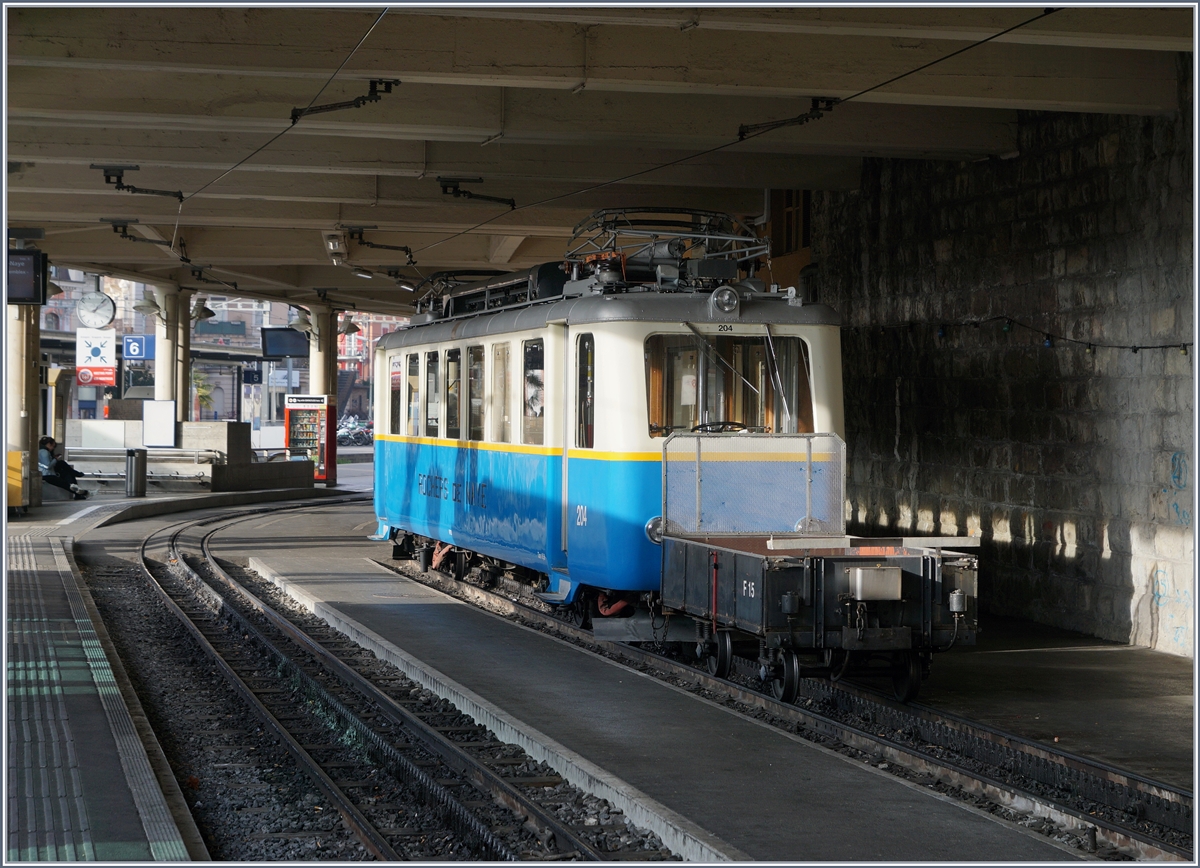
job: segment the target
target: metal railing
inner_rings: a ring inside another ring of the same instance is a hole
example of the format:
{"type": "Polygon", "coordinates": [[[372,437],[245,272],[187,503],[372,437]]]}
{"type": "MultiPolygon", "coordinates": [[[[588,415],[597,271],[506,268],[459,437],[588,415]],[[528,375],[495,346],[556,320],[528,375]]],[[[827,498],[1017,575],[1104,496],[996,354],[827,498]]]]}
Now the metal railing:
{"type": "Polygon", "coordinates": [[[663,449],[663,513],[666,533],[680,535],[786,535],[820,537],[845,535],[845,443],[834,434],[676,433],[665,439],[663,449]]]}
{"type": "MultiPolygon", "coordinates": [[[[189,461],[194,464],[226,464],[227,454],[219,450],[207,449],[164,448],[146,448],[148,461],[165,462],[180,462],[189,461]]],[[[68,461],[79,461],[117,459],[124,463],[127,451],[127,447],[64,447],[64,458],[68,461]]]]}

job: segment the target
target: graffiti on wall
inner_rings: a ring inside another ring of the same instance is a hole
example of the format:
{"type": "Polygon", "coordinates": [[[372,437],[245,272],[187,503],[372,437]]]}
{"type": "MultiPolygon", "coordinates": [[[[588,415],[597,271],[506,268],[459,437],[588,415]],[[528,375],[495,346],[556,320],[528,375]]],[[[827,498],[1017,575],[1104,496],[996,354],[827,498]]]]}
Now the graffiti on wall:
{"type": "Polygon", "coordinates": [[[1159,641],[1156,645],[1164,650],[1185,651],[1190,648],[1192,642],[1193,594],[1190,586],[1181,586],[1175,582],[1171,572],[1167,569],[1160,567],[1153,572],[1151,594],[1157,620],[1159,641]]]}
{"type": "Polygon", "coordinates": [[[1171,473],[1168,486],[1163,488],[1162,493],[1167,497],[1167,506],[1169,517],[1178,525],[1185,527],[1190,527],[1192,517],[1189,508],[1191,499],[1185,494],[1189,488],[1189,466],[1186,454],[1182,452],[1175,452],[1171,459],[1171,473]]]}

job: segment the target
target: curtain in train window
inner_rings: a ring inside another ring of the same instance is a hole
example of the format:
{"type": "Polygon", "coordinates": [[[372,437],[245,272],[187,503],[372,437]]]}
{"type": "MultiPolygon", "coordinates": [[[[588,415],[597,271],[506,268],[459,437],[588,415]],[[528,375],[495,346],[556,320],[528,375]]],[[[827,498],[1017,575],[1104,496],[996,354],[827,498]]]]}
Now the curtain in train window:
{"type": "Polygon", "coordinates": [[[491,403],[492,425],[492,439],[496,442],[508,443],[511,438],[509,391],[509,368],[510,346],[505,343],[493,345],[493,373],[491,403]]]}
{"type": "Polygon", "coordinates": [[[777,433],[811,433],[813,428],[807,345],[797,337],[772,335],[746,336],[653,335],[647,339],[645,352],[649,429],[651,437],[665,436],[673,431],[705,427],[711,430],[735,430],[740,428],[777,433]]]}
{"type": "Polygon", "coordinates": [[[437,437],[439,429],[440,401],[439,354],[435,352],[427,352],[426,357],[426,396],[425,419],[425,435],[429,437],[437,437]]]}
{"type": "Polygon", "coordinates": [[[577,347],[576,429],[576,447],[592,448],[594,444],[594,397],[595,375],[594,342],[593,334],[579,335],[577,347]]]}
{"type": "Polygon", "coordinates": [[[420,405],[419,396],[420,388],[419,355],[414,353],[407,356],[407,393],[408,415],[408,429],[407,433],[411,436],[420,436],[420,405]]]}
{"type": "Polygon", "coordinates": [[[523,342],[524,360],[522,431],[522,442],[534,445],[543,445],[544,431],[544,401],[545,397],[544,374],[544,343],[542,339],[523,342]]]}
{"type": "Polygon", "coordinates": [[[468,439],[474,441],[484,440],[484,348],[480,346],[467,347],[468,361],[467,390],[468,424],[468,439]]]}
{"type": "Polygon", "coordinates": [[[389,404],[390,426],[387,433],[394,434],[404,434],[402,427],[405,407],[404,400],[405,374],[403,357],[398,355],[390,358],[389,367],[390,405],[389,404]]]}
{"type": "Polygon", "coordinates": [[[461,408],[461,349],[451,349],[446,352],[446,437],[456,439],[460,438],[461,424],[460,414],[461,408]]]}

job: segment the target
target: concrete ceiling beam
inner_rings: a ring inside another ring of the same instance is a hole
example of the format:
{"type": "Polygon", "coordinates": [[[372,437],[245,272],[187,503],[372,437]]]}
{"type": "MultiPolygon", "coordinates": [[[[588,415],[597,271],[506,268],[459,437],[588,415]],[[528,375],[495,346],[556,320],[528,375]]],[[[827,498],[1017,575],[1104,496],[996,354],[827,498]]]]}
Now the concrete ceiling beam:
{"type": "MultiPolygon", "coordinates": [[[[691,158],[697,152],[647,147],[612,148],[597,146],[564,147],[513,145],[483,147],[444,142],[393,146],[386,162],[395,177],[420,178],[434,185],[438,176],[483,177],[488,185],[498,181],[526,181],[541,185],[565,184],[580,187],[627,177],[627,184],[697,188],[729,188],[856,189],[859,182],[860,158],[826,154],[746,154],[739,145],[691,158]]],[[[257,173],[240,168],[205,191],[214,194],[238,190],[246,177],[257,173]]],[[[11,161],[38,164],[39,149],[13,142],[8,153],[11,161]]],[[[83,160],[116,161],[120,154],[97,147],[75,157],[79,166],[83,160]]],[[[197,176],[196,182],[213,180],[250,151],[244,151],[210,175],[197,176]]],[[[354,150],[338,145],[340,160],[354,165],[354,150]]],[[[124,160],[140,159],[143,149],[126,149],[124,160]]],[[[196,190],[177,183],[170,189],[182,189],[186,196],[196,190]]],[[[357,150],[363,155],[386,148],[357,150]]],[[[13,175],[10,180],[19,185],[21,179],[13,175]]],[[[150,172],[150,162],[141,171],[150,172]]]]}
{"type": "MultiPolygon", "coordinates": [[[[243,216],[242,202],[261,202],[250,215],[260,215],[274,209],[283,217],[334,214],[329,205],[364,208],[415,209],[436,220],[460,213],[465,221],[493,215],[503,206],[476,200],[458,199],[443,194],[435,177],[424,179],[319,174],[237,173],[226,182],[208,188],[188,201],[183,216],[228,214],[234,220],[243,216]]],[[[76,196],[94,200],[83,207],[108,211],[132,209],[135,214],[167,214],[178,211],[178,204],[163,196],[161,200],[120,190],[105,184],[101,173],[80,162],[39,161],[24,164],[22,170],[9,175],[9,195],[76,196]]],[[[628,184],[610,186],[534,208],[537,213],[569,212],[572,218],[594,209],[613,205],[695,207],[746,213],[761,212],[763,188],[672,187],[628,184]]],[[[579,187],[562,182],[552,183],[508,179],[468,185],[471,190],[515,199],[519,205],[574,193],[579,187]]],[[[217,174],[213,170],[167,169],[146,164],[139,172],[126,175],[127,183],[159,189],[198,190],[217,174]]]]}
{"type": "MultiPolygon", "coordinates": [[[[388,14],[344,69],[344,79],[397,78],[408,83],[573,89],[631,92],[847,97],[954,51],[944,40],[891,36],[764,32],[742,33],[694,28],[669,37],[659,28],[552,21],[471,18],[449,11],[444,15],[388,14]]],[[[163,8],[140,10],[136,29],[123,9],[11,9],[9,20],[9,65],[107,61],[145,65],[146,72],[232,68],[288,74],[336,69],[376,16],[372,10],[163,8]],[[218,63],[213,63],[213,46],[220,46],[218,63]]],[[[993,42],[861,98],[869,102],[1100,112],[1167,112],[1177,108],[1175,61],[1169,52],[993,42]]],[[[1029,17],[1029,9],[1003,9],[1005,28],[1029,17]]]]}
{"type": "MultiPolygon", "coordinates": [[[[185,76],[110,74],[83,84],[74,72],[19,69],[9,78],[9,124],[18,142],[38,135],[21,129],[29,125],[76,141],[89,135],[74,130],[154,130],[166,145],[179,134],[206,134],[218,145],[220,137],[243,137],[242,147],[255,148],[264,138],[289,128],[288,136],[320,136],[325,138],[551,145],[635,145],[700,150],[734,139],[741,124],[795,117],[809,107],[796,99],[632,93],[616,97],[610,93],[404,85],[384,101],[364,109],[307,117],[291,128],[287,115],[303,94],[286,91],[285,83],[264,83],[231,75],[217,84],[185,76]]],[[[975,156],[1008,152],[1015,147],[1016,112],[1006,110],[849,103],[829,112],[819,123],[782,129],[742,144],[747,150],[855,155],[953,153],[975,156]]],[[[329,99],[352,98],[362,87],[352,81],[333,85],[329,99]]]]}
{"type": "Polygon", "coordinates": [[[493,264],[502,265],[509,263],[517,250],[526,239],[525,236],[494,236],[490,239],[488,261],[493,264]]]}
{"type": "MultiPolygon", "coordinates": [[[[791,9],[725,8],[654,10],[576,8],[571,10],[512,7],[495,9],[457,8],[452,11],[456,17],[573,23],[577,24],[658,28],[683,31],[698,29],[743,33],[784,33],[958,41],[979,41],[1012,26],[1013,10],[993,8],[909,8],[795,8],[791,9]]],[[[995,41],[1019,44],[1168,51],[1191,51],[1191,21],[1189,9],[1102,9],[1074,7],[1001,37],[995,41]]],[[[445,15],[446,10],[407,8],[404,15],[445,15]]],[[[1039,9],[1030,9],[1026,17],[1033,17],[1039,9]]]]}

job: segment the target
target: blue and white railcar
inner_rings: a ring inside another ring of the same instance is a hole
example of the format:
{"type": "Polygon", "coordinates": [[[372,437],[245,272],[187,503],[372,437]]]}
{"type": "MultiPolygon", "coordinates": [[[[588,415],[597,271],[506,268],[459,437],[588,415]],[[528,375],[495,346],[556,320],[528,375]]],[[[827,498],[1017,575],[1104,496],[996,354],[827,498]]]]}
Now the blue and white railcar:
{"type": "Polygon", "coordinates": [[[714,221],[678,225],[675,237],[658,226],[645,230],[625,212],[602,212],[592,222],[623,243],[579,244],[565,265],[554,263],[456,288],[413,319],[412,326],[381,338],[375,353],[376,414],[375,501],[381,535],[425,537],[501,565],[536,573],[544,599],[566,605],[593,589],[611,597],[660,590],[661,550],[652,538],[662,503],[662,437],[680,430],[844,433],[838,316],[827,306],[801,303],[794,293],[768,291],[752,274],[760,248],[751,233],[720,234],[714,221]]]}

